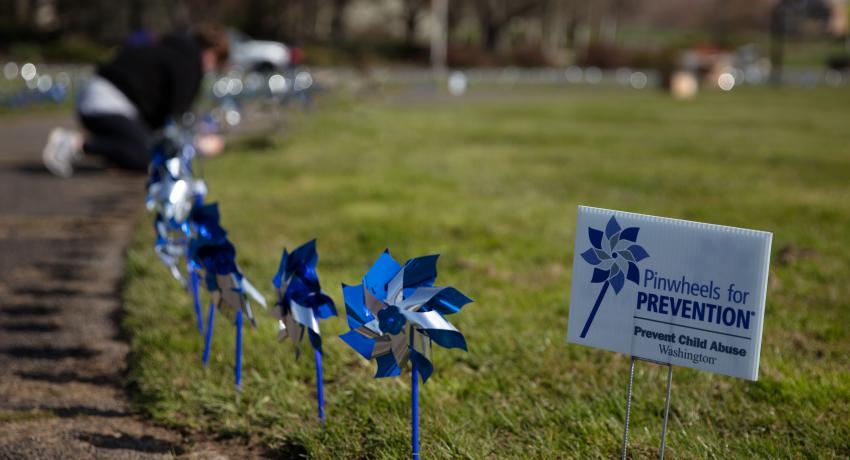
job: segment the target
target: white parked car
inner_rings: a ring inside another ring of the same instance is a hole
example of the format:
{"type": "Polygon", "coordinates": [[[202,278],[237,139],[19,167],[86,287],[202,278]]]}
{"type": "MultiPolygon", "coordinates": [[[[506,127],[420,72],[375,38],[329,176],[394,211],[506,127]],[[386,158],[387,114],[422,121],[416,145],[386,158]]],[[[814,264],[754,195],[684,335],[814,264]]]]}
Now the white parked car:
{"type": "Polygon", "coordinates": [[[232,28],[229,32],[230,40],[230,60],[232,65],[246,71],[269,71],[283,69],[291,63],[291,53],[288,47],[281,42],[255,40],[232,28]]]}

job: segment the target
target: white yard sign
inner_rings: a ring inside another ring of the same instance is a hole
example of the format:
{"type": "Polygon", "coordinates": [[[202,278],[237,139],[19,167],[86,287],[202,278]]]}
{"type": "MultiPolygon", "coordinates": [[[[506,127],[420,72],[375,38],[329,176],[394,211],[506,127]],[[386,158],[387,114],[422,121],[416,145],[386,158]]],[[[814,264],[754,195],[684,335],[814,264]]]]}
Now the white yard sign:
{"type": "Polygon", "coordinates": [[[757,381],[758,374],[772,233],[650,216],[581,206],[578,211],[568,333],[568,342],[624,353],[633,356],[757,381]]]}

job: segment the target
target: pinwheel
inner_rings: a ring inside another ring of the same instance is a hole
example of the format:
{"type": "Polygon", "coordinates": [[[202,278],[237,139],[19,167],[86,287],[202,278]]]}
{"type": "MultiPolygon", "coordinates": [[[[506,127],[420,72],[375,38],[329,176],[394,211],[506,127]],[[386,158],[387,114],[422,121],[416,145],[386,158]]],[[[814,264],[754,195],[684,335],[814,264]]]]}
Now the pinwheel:
{"type": "Polygon", "coordinates": [[[428,357],[431,342],[447,348],[467,349],[465,337],[443,317],[456,313],[471,300],[459,291],[451,287],[439,287],[433,285],[437,277],[436,266],[438,255],[431,255],[408,260],[403,266],[397,263],[387,249],[377,260],[363,278],[362,284],[354,286],[343,286],[348,323],[351,330],[340,337],[367,360],[375,359],[378,367],[376,377],[398,376],[407,361],[411,361],[411,387],[412,437],[414,458],[418,458],[419,450],[418,393],[419,373],[424,384],[431,374],[433,367],[428,357]]]}
{"type": "Polygon", "coordinates": [[[173,224],[178,227],[188,218],[196,199],[196,195],[204,195],[206,191],[204,180],[193,178],[190,162],[192,158],[186,158],[182,155],[166,158],[163,152],[155,154],[150,167],[150,175],[147,187],[147,196],[146,203],[148,210],[155,211],[162,216],[163,220],[173,224]]]}
{"type": "Polygon", "coordinates": [[[167,223],[158,212],[154,219],[154,228],[156,236],[155,243],[155,251],[160,260],[165,264],[173,278],[177,280],[184,288],[187,284],[182,273],[178,267],[179,260],[184,254],[184,246],[181,241],[170,233],[167,223]]]}
{"type": "Polygon", "coordinates": [[[216,203],[198,206],[193,214],[193,219],[197,226],[196,236],[190,243],[190,258],[198,267],[203,267],[205,284],[211,296],[211,300],[206,331],[203,358],[204,366],[208,363],[213,332],[215,309],[221,310],[228,317],[235,316],[236,336],[236,352],[235,379],[237,390],[241,386],[242,348],[242,333],[243,313],[247,316],[252,325],[257,326],[250,303],[249,296],[266,308],[265,299],[242,274],[235,261],[236,252],[234,247],[227,238],[227,233],[219,224],[219,215],[216,203]]]}
{"type": "Polygon", "coordinates": [[[301,343],[306,332],[314,350],[319,420],[324,424],[324,406],[321,338],[319,328],[319,320],[337,315],[333,300],[321,291],[316,268],[318,258],[314,239],[295,249],[290,255],[284,248],[278,271],[272,280],[278,296],[277,308],[274,309],[279,325],[278,339],[283,340],[289,336],[295,345],[296,359],[300,354],[301,343]]]}
{"type": "Polygon", "coordinates": [[[180,147],[173,139],[181,137],[173,127],[171,136],[167,136],[156,146],[149,170],[150,175],[147,185],[147,196],[146,203],[148,210],[156,212],[155,223],[156,239],[155,248],[157,255],[169,269],[170,273],[186,288],[191,290],[197,325],[199,332],[203,331],[199,293],[197,269],[188,259],[186,269],[190,276],[191,284],[187,283],[178,266],[179,259],[184,254],[188,240],[191,236],[192,226],[188,218],[194,206],[201,203],[206,192],[206,186],[203,180],[193,177],[191,163],[195,150],[191,143],[185,143],[180,147]]]}
{"type": "Polygon", "coordinates": [[[588,263],[594,266],[591,283],[604,283],[579,337],[585,338],[609,286],[614,289],[615,294],[619,294],[627,280],[639,285],[640,272],[637,263],[650,256],[646,250],[636,243],[639,231],[639,227],[630,227],[622,229],[613,215],[605,227],[604,231],[589,227],[588,232],[591,248],[581,254],[582,258],[588,263]]]}

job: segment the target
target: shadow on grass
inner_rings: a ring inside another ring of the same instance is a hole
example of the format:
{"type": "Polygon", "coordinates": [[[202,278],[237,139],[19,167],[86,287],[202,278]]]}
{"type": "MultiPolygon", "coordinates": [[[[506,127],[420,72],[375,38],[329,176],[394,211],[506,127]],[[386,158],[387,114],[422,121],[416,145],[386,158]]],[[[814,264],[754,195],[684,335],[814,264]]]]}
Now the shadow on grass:
{"type": "Polygon", "coordinates": [[[27,372],[21,371],[16,374],[23,379],[62,384],[72,382],[90,384],[100,386],[108,386],[117,388],[121,388],[121,382],[118,376],[101,375],[87,376],[81,375],[77,372],[67,371],[58,373],[40,372],[27,372]]]}
{"type": "MultiPolygon", "coordinates": [[[[35,162],[18,165],[15,169],[16,172],[31,175],[37,175],[54,176],[45,167],[41,162],[35,162]]],[[[83,165],[75,165],[74,170],[74,176],[80,175],[101,174],[105,171],[104,167],[95,165],[81,164],[83,165]]]]}
{"type": "Polygon", "coordinates": [[[255,135],[248,135],[240,137],[232,142],[231,149],[255,153],[263,153],[275,149],[279,146],[275,138],[272,134],[257,134],[255,135]]]}
{"type": "Polygon", "coordinates": [[[96,433],[79,433],[77,438],[98,448],[128,450],[139,452],[155,454],[165,454],[170,453],[176,455],[181,455],[184,451],[179,445],[147,435],[141,436],[132,436],[122,432],[119,436],[113,436],[96,433]]]}
{"type": "Polygon", "coordinates": [[[85,347],[64,347],[42,346],[15,346],[1,349],[0,353],[7,355],[14,358],[38,359],[57,360],[68,358],[89,358],[99,354],[99,352],[85,347]]]}
{"type": "Polygon", "coordinates": [[[5,324],[0,327],[4,330],[10,332],[20,332],[43,333],[52,332],[58,330],[58,326],[54,324],[48,323],[24,322],[26,323],[21,323],[5,324]]]}
{"type": "Polygon", "coordinates": [[[287,439],[280,444],[279,444],[267,449],[264,454],[266,458],[279,460],[298,459],[305,459],[309,458],[309,452],[303,444],[293,439],[287,439]]]}
{"type": "Polygon", "coordinates": [[[125,417],[130,417],[129,413],[125,411],[112,409],[104,409],[82,406],[69,406],[71,407],[53,408],[49,409],[51,413],[61,418],[73,418],[83,416],[88,416],[112,418],[125,417]]]}
{"type": "Polygon", "coordinates": [[[55,315],[58,311],[57,307],[38,305],[15,305],[11,306],[3,307],[0,312],[12,316],[40,316],[55,315]]]}
{"type": "Polygon", "coordinates": [[[87,273],[88,265],[84,263],[60,261],[41,264],[38,268],[47,275],[50,279],[62,281],[80,281],[90,279],[91,275],[87,273]]]}

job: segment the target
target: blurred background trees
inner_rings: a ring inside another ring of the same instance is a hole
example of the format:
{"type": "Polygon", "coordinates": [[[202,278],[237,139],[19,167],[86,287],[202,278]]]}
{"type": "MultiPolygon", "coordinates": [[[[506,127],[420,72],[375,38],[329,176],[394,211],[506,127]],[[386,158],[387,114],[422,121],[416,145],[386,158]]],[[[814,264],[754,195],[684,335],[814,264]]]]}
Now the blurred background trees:
{"type": "MultiPolygon", "coordinates": [[[[848,50],[848,0],[601,0],[590,2],[574,0],[447,0],[448,65],[457,66],[519,65],[534,66],[578,64],[641,66],[665,54],[665,50],[707,45],[728,50],[751,42],[780,57],[799,46],[809,46],[800,64],[821,65],[848,50]]],[[[89,61],[102,58],[109,49],[121,44],[131,32],[143,29],[160,33],[201,21],[218,21],[238,29],[255,38],[278,40],[306,48],[308,62],[319,64],[350,64],[360,62],[428,63],[430,36],[434,23],[430,0],[0,0],[0,54],[12,57],[52,60],[89,61]]]]}

